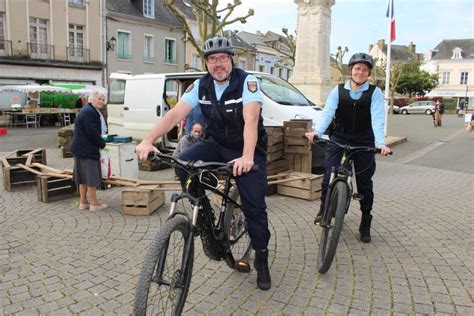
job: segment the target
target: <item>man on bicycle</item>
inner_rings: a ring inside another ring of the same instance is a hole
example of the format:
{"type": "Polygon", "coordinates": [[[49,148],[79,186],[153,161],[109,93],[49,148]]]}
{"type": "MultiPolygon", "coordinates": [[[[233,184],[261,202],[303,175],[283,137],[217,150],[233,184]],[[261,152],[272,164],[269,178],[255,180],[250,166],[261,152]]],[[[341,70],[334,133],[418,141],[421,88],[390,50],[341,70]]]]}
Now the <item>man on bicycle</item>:
{"type": "MultiPolygon", "coordinates": [[[[150,151],[158,151],[152,144],[160,137],[169,131],[181,121],[193,108],[200,106],[207,125],[207,134],[209,138],[194,145],[180,155],[180,159],[188,161],[193,160],[233,162],[233,169],[247,222],[252,245],[256,252],[254,266],[257,271],[257,284],[260,289],[267,290],[271,288],[271,280],[268,265],[268,244],[270,237],[266,208],[265,195],[267,186],[266,171],[266,135],[261,114],[263,99],[257,78],[234,66],[233,58],[234,52],[233,44],[225,37],[215,37],[206,41],[203,50],[208,73],[188,87],[185,93],[179,101],[153,128],[135,150],[141,159],[145,159],[150,151]],[[249,172],[255,163],[259,168],[257,172],[249,172]]],[[[187,176],[181,172],[180,177],[183,185],[187,176]]]]}
{"type": "MultiPolygon", "coordinates": [[[[344,84],[340,84],[331,91],[324,108],[321,121],[317,125],[315,131],[305,135],[310,141],[321,136],[326,130],[334,118],[334,122],[330,137],[334,142],[356,146],[376,147],[381,149],[381,155],[387,156],[391,150],[385,145],[384,124],[386,112],[382,93],[380,89],[374,85],[370,85],[367,81],[373,67],[373,58],[365,53],[355,53],[348,62],[350,79],[344,84]]],[[[354,155],[354,163],[358,193],[364,197],[360,201],[360,208],[362,212],[362,216],[359,229],[361,242],[371,242],[370,230],[372,218],[371,212],[374,198],[372,177],[376,169],[374,153],[360,151],[354,155]]],[[[325,155],[325,164],[326,170],[322,186],[321,206],[314,223],[318,223],[321,219],[329,181],[332,168],[338,166],[343,154],[343,149],[334,145],[330,145],[325,155]]]]}

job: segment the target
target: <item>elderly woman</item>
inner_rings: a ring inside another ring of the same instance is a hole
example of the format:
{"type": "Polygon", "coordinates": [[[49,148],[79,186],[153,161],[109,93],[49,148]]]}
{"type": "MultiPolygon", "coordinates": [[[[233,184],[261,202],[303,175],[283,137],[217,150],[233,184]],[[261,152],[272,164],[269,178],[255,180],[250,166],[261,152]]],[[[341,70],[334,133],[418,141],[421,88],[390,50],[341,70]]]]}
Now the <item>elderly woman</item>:
{"type": "Polygon", "coordinates": [[[108,204],[102,204],[97,201],[96,193],[96,189],[101,183],[100,153],[100,149],[104,148],[106,144],[101,135],[107,133],[107,129],[104,117],[100,111],[106,102],[106,96],[103,92],[95,90],[89,97],[89,103],[82,108],[75,121],[74,132],[71,147],[71,151],[74,157],[74,181],[79,186],[80,198],[79,209],[88,209],[92,212],[106,208],[108,204]]]}

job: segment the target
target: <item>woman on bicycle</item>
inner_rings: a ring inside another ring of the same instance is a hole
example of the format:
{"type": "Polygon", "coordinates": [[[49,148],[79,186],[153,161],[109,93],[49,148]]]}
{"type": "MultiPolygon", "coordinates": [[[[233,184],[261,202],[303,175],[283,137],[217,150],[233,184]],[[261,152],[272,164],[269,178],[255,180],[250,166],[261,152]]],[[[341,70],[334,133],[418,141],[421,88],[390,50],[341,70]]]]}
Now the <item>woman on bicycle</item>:
{"type": "MultiPolygon", "coordinates": [[[[350,79],[344,84],[340,84],[331,91],[324,108],[321,121],[318,123],[314,132],[306,133],[306,137],[311,141],[323,134],[334,119],[334,124],[330,136],[332,141],[353,146],[377,147],[381,149],[381,154],[385,156],[390,153],[390,149],[385,145],[384,124],[386,114],[383,96],[380,88],[370,84],[367,81],[373,67],[373,58],[365,53],[355,53],[348,62],[350,79]]],[[[354,155],[354,163],[358,193],[364,197],[360,201],[360,208],[362,212],[362,216],[359,229],[361,242],[371,242],[370,230],[372,218],[371,214],[373,202],[373,186],[372,177],[376,169],[374,153],[360,151],[354,155]]],[[[329,181],[332,168],[338,166],[343,154],[343,149],[334,145],[330,145],[325,155],[325,165],[326,169],[322,186],[321,206],[314,223],[318,223],[321,219],[329,181]]]]}

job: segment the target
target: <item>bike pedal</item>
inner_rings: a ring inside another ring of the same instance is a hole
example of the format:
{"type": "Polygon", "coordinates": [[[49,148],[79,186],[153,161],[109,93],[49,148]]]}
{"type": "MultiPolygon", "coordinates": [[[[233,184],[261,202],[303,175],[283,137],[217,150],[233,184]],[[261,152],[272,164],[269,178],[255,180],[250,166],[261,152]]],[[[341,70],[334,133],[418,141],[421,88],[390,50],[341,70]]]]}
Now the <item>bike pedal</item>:
{"type": "Polygon", "coordinates": [[[354,193],[352,197],[354,200],[360,201],[364,199],[364,195],[362,194],[354,193]]]}
{"type": "Polygon", "coordinates": [[[238,272],[243,273],[250,273],[251,271],[251,267],[249,263],[241,260],[242,261],[236,261],[235,264],[235,268],[238,272]]]}

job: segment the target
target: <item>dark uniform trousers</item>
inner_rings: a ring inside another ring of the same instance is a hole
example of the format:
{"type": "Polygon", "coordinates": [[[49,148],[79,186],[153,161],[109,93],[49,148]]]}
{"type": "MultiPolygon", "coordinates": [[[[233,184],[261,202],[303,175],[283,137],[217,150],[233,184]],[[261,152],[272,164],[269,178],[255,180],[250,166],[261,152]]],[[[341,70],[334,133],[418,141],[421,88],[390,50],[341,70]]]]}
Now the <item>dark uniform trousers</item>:
{"type": "MultiPolygon", "coordinates": [[[[372,177],[376,171],[375,154],[368,152],[357,152],[353,157],[357,190],[359,194],[363,194],[364,198],[360,202],[360,208],[362,213],[369,214],[372,209],[374,196],[373,191],[373,184],[372,177]]],[[[333,132],[330,138],[334,141],[343,144],[348,144],[352,146],[359,146],[374,147],[374,137],[372,131],[368,131],[364,132],[346,133],[333,132]]],[[[330,144],[325,156],[325,163],[326,169],[322,186],[322,190],[321,205],[324,205],[324,202],[326,195],[330,178],[332,167],[338,167],[340,163],[344,150],[335,145],[330,144]]]]}
{"type": "MultiPolygon", "coordinates": [[[[263,250],[267,248],[270,237],[270,232],[268,229],[268,221],[266,209],[265,196],[267,188],[266,163],[266,157],[262,154],[256,151],[254,157],[254,163],[259,166],[259,170],[255,172],[250,172],[241,176],[236,177],[236,181],[245,215],[253,248],[256,250],[263,250]]],[[[180,155],[180,159],[187,161],[190,160],[200,160],[208,162],[228,162],[234,159],[241,157],[242,151],[238,149],[233,149],[222,146],[214,140],[210,139],[196,143],[180,155]]],[[[178,171],[182,184],[186,182],[186,173],[181,170],[178,171]]]]}

